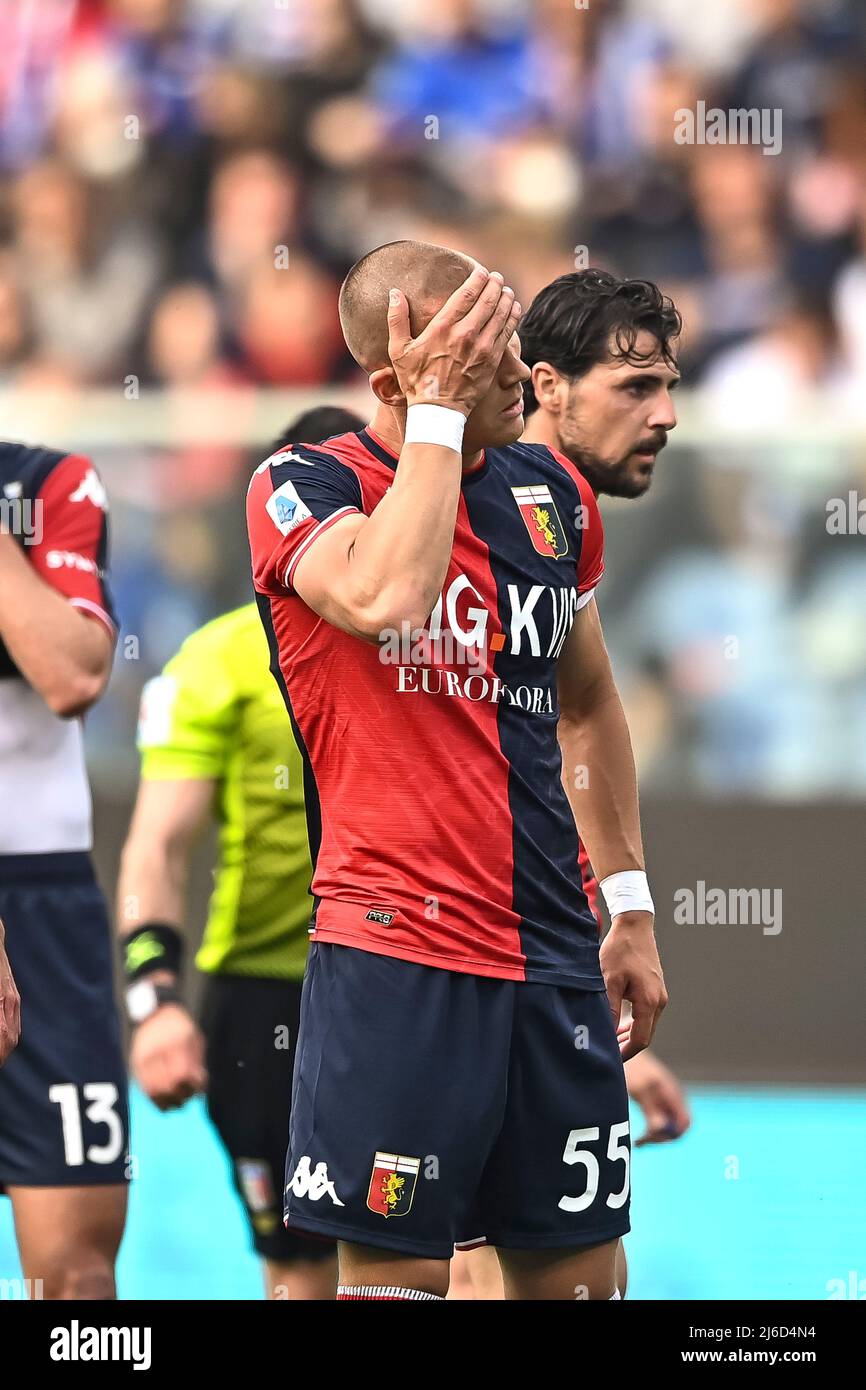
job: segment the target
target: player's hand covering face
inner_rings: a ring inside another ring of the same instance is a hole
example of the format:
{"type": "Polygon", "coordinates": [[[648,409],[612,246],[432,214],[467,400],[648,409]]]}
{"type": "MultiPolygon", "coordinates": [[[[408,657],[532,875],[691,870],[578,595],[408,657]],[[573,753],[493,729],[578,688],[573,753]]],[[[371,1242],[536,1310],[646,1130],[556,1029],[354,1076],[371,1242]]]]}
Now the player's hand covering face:
{"type": "Polygon", "coordinates": [[[408,301],[400,290],[392,290],[388,313],[389,355],[401,391],[408,404],[432,404],[454,409],[468,417],[489,391],[523,311],[511,288],[504,285],[502,276],[478,265],[452,294],[416,338],[411,338],[408,301]]]}

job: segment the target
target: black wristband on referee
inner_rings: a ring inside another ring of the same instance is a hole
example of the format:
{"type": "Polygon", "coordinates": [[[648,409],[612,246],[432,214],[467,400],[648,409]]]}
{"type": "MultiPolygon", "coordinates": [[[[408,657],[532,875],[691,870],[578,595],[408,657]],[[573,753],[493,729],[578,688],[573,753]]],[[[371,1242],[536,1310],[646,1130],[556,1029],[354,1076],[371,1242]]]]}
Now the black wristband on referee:
{"type": "Polygon", "coordinates": [[[124,939],[124,969],[127,982],[138,980],[161,970],[169,971],[179,977],[183,952],[183,939],[181,933],[168,923],[150,922],[142,925],[124,939]]]}

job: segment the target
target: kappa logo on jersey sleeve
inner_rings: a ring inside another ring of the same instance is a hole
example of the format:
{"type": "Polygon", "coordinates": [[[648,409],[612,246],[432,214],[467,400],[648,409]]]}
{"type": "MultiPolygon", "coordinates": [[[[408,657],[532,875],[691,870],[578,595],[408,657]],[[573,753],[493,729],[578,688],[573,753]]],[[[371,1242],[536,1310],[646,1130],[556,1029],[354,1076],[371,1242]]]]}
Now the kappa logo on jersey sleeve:
{"type": "Polygon", "coordinates": [[[250,486],[257,476],[265,472],[275,465],[293,461],[311,467],[315,466],[315,460],[304,458],[292,450],[282,449],[265,458],[256,468],[251,479],[250,486]]]}
{"type": "Polygon", "coordinates": [[[104,486],[94,468],[89,468],[76,489],[70,494],[69,501],[73,503],[88,501],[104,512],[108,511],[109,507],[107,494],[104,486]]]}
{"type": "Polygon", "coordinates": [[[372,1211],[385,1217],[406,1216],[411,1208],[421,1163],[419,1158],[376,1151],[367,1197],[367,1207],[372,1211]]]}
{"type": "Polygon", "coordinates": [[[300,1198],[308,1198],[312,1201],[318,1201],[325,1195],[329,1196],[333,1205],[341,1207],[345,1205],[337,1196],[333,1182],[328,1177],[326,1162],[317,1162],[315,1169],[311,1170],[311,1159],[307,1154],[300,1158],[287,1190],[300,1198]]]}
{"type": "Polygon", "coordinates": [[[283,535],[287,534],[313,515],[301,498],[292,482],[286,481],[272,493],[266,504],[266,510],[283,535]]]}
{"type": "Polygon", "coordinates": [[[274,455],[266,461],[267,465],[275,465],[293,461],[309,467],[315,467],[315,460],[305,458],[293,451],[281,451],[274,455]]]}

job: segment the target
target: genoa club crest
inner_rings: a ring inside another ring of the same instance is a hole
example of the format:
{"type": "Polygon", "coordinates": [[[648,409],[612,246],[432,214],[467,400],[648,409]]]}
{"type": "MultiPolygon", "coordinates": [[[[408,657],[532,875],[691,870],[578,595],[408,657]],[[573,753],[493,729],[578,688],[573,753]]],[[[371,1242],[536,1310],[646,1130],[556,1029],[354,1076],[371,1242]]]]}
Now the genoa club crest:
{"type": "Polygon", "coordinates": [[[411,1207],[420,1167],[421,1159],[376,1151],[367,1198],[367,1205],[370,1210],[385,1217],[407,1215],[411,1207]]]}
{"type": "Polygon", "coordinates": [[[568,553],[568,540],[561,523],[549,488],[544,483],[514,487],[511,490],[536,551],[540,554],[557,558],[568,553]]]}

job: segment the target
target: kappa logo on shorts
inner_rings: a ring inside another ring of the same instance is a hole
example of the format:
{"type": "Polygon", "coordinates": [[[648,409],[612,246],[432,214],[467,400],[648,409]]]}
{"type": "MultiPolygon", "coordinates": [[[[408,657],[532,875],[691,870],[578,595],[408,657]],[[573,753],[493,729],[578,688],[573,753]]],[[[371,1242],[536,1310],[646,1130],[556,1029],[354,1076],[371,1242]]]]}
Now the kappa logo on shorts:
{"type": "Polygon", "coordinates": [[[367,1206],[370,1210],[387,1218],[393,1216],[405,1216],[411,1208],[421,1162],[418,1158],[376,1151],[367,1198],[367,1206]]]}
{"type": "Polygon", "coordinates": [[[299,1161],[286,1192],[290,1190],[299,1198],[307,1197],[312,1201],[317,1201],[327,1194],[334,1205],[341,1207],[345,1205],[337,1195],[332,1181],[328,1178],[327,1165],[323,1162],[317,1163],[315,1169],[311,1171],[311,1158],[305,1154],[299,1161]]]}
{"type": "Polygon", "coordinates": [[[394,919],[396,913],[392,910],[377,908],[371,908],[365,916],[365,920],[384,925],[390,925],[394,919]]]}

